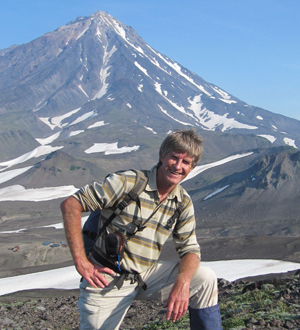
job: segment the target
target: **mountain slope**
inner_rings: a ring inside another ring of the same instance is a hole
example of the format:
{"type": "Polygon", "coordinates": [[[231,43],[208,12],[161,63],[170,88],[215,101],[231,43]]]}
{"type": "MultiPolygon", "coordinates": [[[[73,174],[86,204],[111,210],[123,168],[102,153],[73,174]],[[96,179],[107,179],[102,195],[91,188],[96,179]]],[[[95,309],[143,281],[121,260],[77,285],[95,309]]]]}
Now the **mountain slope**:
{"type": "Polygon", "coordinates": [[[236,171],[228,168],[227,173],[231,171],[231,174],[225,175],[220,181],[214,181],[218,176],[211,173],[218,169],[209,169],[202,179],[207,181],[203,185],[200,181],[196,182],[200,188],[190,187],[189,191],[193,199],[199,224],[202,229],[208,226],[214,227],[214,234],[222,236],[242,236],[246,234],[261,235],[281,235],[296,236],[300,234],[298,223],[299,210],[298,205],[300,190],[300,152],[288,147],[283,147],[261,151],[257,150],[249,161],[249,167],[242,171],[236,171]],[[204,179],[206,174],[208,178],[204,179]],[[211,180],[209,184],[206,183],[211,180]]]}
{"type": "MultiPolygon", "coordinates": [[[[204,154],[201,164],[207,165],[207,170],[182,184],[191,194],[195,203],[196,215],[201,235],[241,235],[246,233],[265,234],[295,235],[299,193],[298,149],[300,142],[300,122],[248,104],[195,74],[153,48],[140,37],[133,28],[126,26],[107,13],[98,12],[88,17],[81,17],[24,45],[15,46],[1,51],[0,66],[0,189],[7,189],[18,184],[28,189],[73,185],[77,187],[95,180],[102,181],[107,174],[117,170],[132,168],[149,168],[157,163],[159,146],[169,131],[178,128],[194,128],[204,137],[204,154]],[[210,194],[222,189],[219,193],[205,199],[210,194]]],[[[39,203],[3,201],[2,218],[19,217],[47,213],[51,219],[59,215],[59,200],[39,203]]]]}
{"type": "Polygon", "coordinates": [[[119,122],[127,119],[131,132],[135,132],[135,122],[142,122],[159,134],[165,134],[167,129],[182,126],[195,126],[198,130],[229,131],[241,134],[259,134],[279,145],[290,143],[299,144],[299,122],[258,108],[252,107],[214,85],[209,83],[172,60],[153,49],[142,40],[133,29],[124,25],[106,13],[98,12],[92,16],[78,19],[25,45],[18,46],[7,52],[0,58],[0,73],[1,77],[0,90],[0,114],[14,111],[24,115],[29,113],[37,118],[37,122],[29,133],[38,138],[49,136],[52,131],[85,129],[100,119],[109,122],[112,128],[119,122]]]}

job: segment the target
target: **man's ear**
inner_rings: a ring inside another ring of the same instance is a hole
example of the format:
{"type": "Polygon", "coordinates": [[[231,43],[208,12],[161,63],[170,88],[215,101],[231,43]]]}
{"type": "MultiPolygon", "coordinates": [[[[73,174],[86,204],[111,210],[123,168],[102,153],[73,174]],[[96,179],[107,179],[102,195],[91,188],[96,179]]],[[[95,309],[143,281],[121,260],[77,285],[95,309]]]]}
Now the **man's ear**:
{"type": "Polygon", "coordinates": [[[159,162],[162,162],[162,157],[163,159],[161,152],[159,155],[159,162]]]}

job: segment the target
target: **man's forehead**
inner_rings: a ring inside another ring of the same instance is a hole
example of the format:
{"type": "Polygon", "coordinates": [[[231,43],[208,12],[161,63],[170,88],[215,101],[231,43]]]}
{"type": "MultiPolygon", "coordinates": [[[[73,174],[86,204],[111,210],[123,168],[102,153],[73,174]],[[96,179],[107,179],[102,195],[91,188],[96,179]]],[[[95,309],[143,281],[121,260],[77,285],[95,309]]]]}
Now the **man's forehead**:
{"type": "Polygon", "coordinates": [[[187,153],[189,152],[179,151],[171,151],[170,154],[173,155],[179,156],[183,158],[188,158],[192,159],[192,157],[187,153]]]}

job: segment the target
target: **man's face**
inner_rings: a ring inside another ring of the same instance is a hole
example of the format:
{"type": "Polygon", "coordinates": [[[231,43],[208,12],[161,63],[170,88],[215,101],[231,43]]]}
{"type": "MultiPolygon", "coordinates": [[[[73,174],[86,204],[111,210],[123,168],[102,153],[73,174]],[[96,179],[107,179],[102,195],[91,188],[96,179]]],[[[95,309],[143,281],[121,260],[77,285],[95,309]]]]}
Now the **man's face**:
{"type": "Polygon", "coordinates": [[[171,151],[164,156],[160,158],[162,164],[159,168],[159,174],[158,179],[161,181],[157,183],[159,184],[168,185],[169,187],[174,186],[178,184],[190,173],[193,168],[193,158],[189,157],[187,153],[182,153],[174,151],[171,151]]]}

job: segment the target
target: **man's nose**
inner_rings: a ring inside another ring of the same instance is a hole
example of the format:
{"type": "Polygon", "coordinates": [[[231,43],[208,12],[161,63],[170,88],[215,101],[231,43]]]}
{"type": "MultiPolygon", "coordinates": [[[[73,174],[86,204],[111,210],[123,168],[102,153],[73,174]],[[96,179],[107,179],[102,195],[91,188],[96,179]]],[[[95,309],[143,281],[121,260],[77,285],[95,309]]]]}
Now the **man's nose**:
{"type": "Polygon", "coordinates": [[[176,163],[175,161],[174,166],[176,169],[180,169],[182,165],[182,161],[180,160],[176,160],[176,163]]]}

